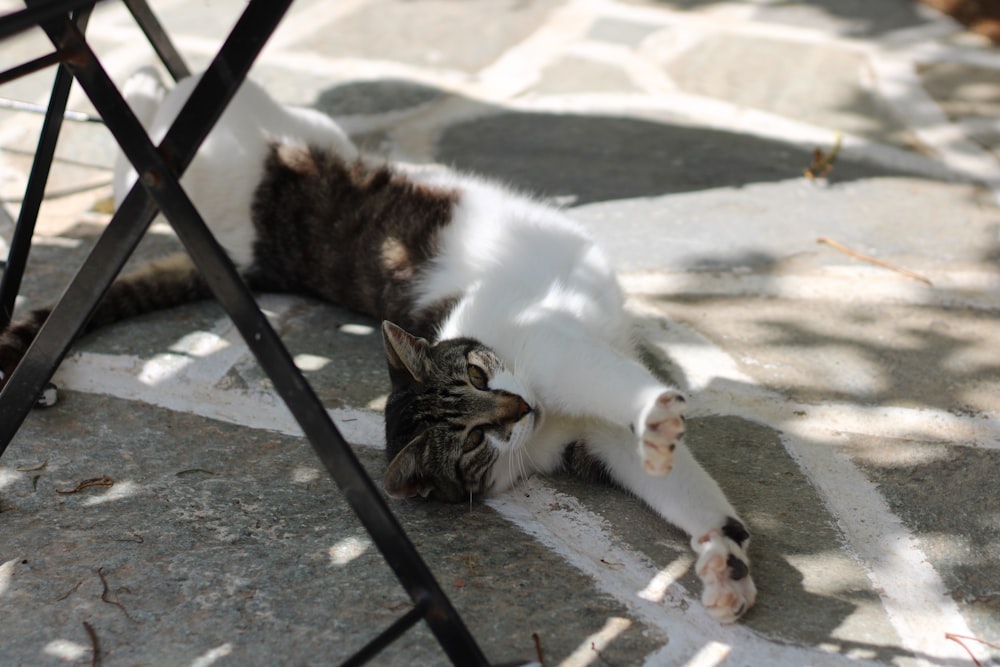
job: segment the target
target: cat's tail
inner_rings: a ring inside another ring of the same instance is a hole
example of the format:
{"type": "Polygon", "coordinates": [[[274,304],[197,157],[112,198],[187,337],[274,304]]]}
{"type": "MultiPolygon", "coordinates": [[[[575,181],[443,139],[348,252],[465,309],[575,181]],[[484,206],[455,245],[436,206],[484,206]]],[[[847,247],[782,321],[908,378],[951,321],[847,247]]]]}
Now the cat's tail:
{"type": "MultiPolygon", "coordinates": [[[[210,298],[211,292],[188,256],[182,252],[147,264],[115,281],[99,304],[85,328],[84,333],[130,317],[210,298]]],[[[27,350],[51,312],[51,307],[43,307],[31,311],[24,316],[16,319],[0,334],[0,385],[1,389],[27,350]]]]}
{"type": "MultiPolygon", "coordinates": [[[[126,102],[147,132],[151,127],[156,115],[168,91],[158,70],[151,66],[146,66],[133,73],[124,84],[122,91],[126,102]]],[[[113,188],[116,210],[136,179],[136,174],[123,152],[118,150],[114,167],[113,188]]]]}

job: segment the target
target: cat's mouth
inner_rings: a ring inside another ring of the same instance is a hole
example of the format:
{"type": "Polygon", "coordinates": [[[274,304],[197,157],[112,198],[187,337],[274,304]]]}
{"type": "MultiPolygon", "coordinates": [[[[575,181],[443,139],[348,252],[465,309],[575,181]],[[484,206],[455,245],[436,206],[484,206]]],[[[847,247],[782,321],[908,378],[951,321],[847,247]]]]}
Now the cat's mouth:
{"type": "Polygon", "coordinates": [[[541,405],[537,402],[532,406],[529,402],[528,404],[530,409],[528,413],[524,416],[532,418],[532,425],[531,423],[532,430],[536,431],[540,428],[544,418],[544,414],[541,405]]]}

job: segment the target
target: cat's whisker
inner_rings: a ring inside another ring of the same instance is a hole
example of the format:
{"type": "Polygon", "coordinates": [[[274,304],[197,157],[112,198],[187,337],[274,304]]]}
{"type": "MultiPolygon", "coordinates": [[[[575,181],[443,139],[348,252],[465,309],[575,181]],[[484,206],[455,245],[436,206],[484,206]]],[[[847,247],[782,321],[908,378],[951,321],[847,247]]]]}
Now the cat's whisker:
{"type": "Polygon", "coordinates": [[[528,475],[527,472],[524,468],[524,464],[523,459],[526,457],[530,463],[533,470],[540,470],[541,468],[532,458],[529,450],[526,446],[522,445],[520,448],[522,455],[521,460],[522,468],[522,472],[526,479],[528,475]]]}
{"type": "Polygon", "coordinates": [[[511,481],[511,485],[514,486],[519,482],[518,478],[516,474],[515,458],[517,451],[516,449],[512,449],[509,453],[508,458],[508,474],[511,481]]]}

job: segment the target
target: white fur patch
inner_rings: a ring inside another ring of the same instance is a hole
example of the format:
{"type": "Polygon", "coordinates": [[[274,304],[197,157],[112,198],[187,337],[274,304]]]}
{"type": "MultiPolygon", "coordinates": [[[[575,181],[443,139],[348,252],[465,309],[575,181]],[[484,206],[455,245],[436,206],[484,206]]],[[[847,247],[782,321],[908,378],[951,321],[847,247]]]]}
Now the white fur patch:
{"type": "MultiPolygon", "coordinates": [[[[255,83],[246,80],[201,147],[182,179],[182,185],[216,238],[239,268],[246,268],[252,261],[256,233],[250,217],[253,195],[262,176],[263,164],[271,142],[301,146],[313,144],[332,148],[349,161],[357,158],[358,152],[334,120],[316,110],[281,106],[255,83]]],[[[140,70],[125,86],[127,101],[135,109],[153,141],[160,141],[191,93],[200,77],[196,76],[179,81],[169,92],[146,70],[140,70]]],[[[136,179],[136,173],[126,161],[118,160],[114,179],[115,202],[119,204],[136,179]]]]}

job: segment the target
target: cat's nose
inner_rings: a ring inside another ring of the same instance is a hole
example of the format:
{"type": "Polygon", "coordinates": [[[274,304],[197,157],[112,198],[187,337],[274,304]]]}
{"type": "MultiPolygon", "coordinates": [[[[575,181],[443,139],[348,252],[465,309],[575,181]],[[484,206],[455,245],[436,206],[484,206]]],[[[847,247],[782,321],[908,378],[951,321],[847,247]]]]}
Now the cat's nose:
{"type": "Polygon", "coordinates": [[[532,408],[527,403],[524,399],[517,395],[509,392],[499,392],[499,400],[496,406],[498,410],[497,418],[501,421],[512,424],[517,423],[527,415],[532,412],[532,408]]]}

